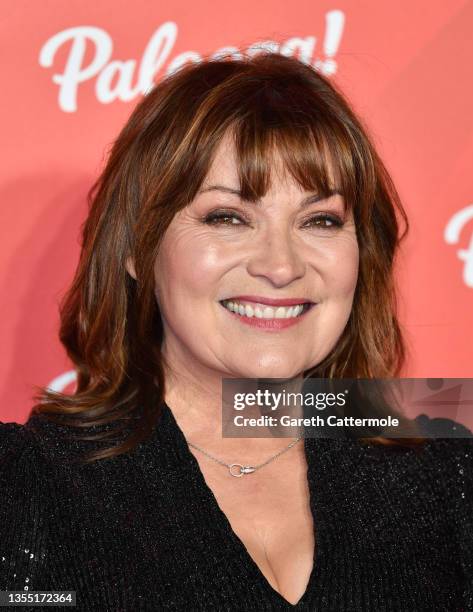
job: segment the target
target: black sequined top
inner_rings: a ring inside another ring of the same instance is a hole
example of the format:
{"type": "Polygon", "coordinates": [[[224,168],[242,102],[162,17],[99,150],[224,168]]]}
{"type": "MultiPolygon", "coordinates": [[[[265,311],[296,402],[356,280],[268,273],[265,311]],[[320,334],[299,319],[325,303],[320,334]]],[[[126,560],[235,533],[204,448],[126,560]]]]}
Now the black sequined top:
{"type": "MultiPolygon", "coordinates": [[[[0,590],[43,591],[76,591],[78,611],[158,611],[162,610],[251,612],[285,610],[366,612],[473,611],[473,438],[429,440],[423,450],[362,444],[354,440],[304,439],[311,504],[316,534],[314,566],[306,591],[296,606],[289,603],[270,586],[219,507],[170,409],[166,405],[151,438],[130,453],[84,465],[70,462],[76,443],[63,436],[65,427],[49,423],[41,416],[32,416],[26,424],[0,423],[0,590]]],[[[428,431],[442,421],[452,427],[463,427],[454,421],[421,417],[418,422],[428,431]]],[[[33,611],[39,607],[21,607],[33,611]]]]}

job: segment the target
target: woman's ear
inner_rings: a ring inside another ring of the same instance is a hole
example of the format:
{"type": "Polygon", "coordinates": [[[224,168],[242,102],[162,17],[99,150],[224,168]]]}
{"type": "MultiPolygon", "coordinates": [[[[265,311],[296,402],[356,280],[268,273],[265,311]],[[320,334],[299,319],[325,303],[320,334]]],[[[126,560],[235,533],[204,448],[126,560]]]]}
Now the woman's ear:
{"type": "Polygon", "coordinates": [[[134,265],[133,259],[129,256],[126,260],[125,265],[127,271],[133,279],[137,280],[137,277],[134,265]]]}

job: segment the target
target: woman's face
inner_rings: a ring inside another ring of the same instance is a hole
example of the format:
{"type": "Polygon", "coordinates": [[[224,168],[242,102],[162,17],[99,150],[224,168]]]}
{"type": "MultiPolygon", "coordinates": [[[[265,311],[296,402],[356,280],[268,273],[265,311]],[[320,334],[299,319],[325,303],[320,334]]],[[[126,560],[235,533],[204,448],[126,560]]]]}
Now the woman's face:
{"type": "Polygon", "coordinates": [[[221,143],[208,175],[195,199],[175,216],[165,235],[155,265],[156,296],[163,320],[164,332],[163,352],[174,373],[198,376],[201,382],[206,375],[230,378],[291,378],[316,365],[331,351],[342,333],[350,314],[357,281],[359,257],[355,227],[352,214],[345,217],[342,195],[336,194],[327,199],[301,205],[313,193],[303,191],[290,177],[283,180],[276,167],[270,189],[258,204],[241,201],[237,193],[239,185],[232,141],[227,136],[221,143]],[[269,309],[264,300],[294,298],[300,303],[313,302],[311,308],[298,317],[281,318],[295,311],[269,309]],[[245,315],[235,314],[222,305],[222,299],[240,303],[245,315]],[[257,302],[248,301],[239,296],[258,296],[257,302]],[[217,212],[226,214],[221,220],[209,216],[217,212]],[[331,220],[335,218],[344,223],[340,228],[331,220]]]}

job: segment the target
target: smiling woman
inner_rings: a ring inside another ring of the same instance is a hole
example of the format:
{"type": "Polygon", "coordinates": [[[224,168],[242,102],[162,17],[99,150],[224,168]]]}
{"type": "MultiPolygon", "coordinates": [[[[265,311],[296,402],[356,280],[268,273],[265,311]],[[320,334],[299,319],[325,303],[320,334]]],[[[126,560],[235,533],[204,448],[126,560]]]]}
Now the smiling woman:
{"type": "MultiPolygon", "coordinates": [[[[172,362],[171,371],[187,371],[192,352],[193,377],[210,383],[209,374],[214,379],[211,388],[220,388],[221,373],[243,377],[292,377],[322,361],[342,333],[350,315],[358,274],[358,247],[353,211],[347,207],[341,194],[330,191],[326,197],[307,193],[291,176],[283,175],[284,163],[280,155],[273,154],[267,166],[274,178],[262,197],[249,199],[239,191],[238,160],[233,132],[222,137],[202,186],[195,198],[175,215],[164,235],[154,265],[154,286],[164,324],[163,352],[172,362]],[[241,325],[267,331],[288,330],[286,334],[248,334],[241,325]]],[[[127,268],[136,280],[140,275],[130,261],[127,268]]],[[[182,395],[182,382],[178,381],[178,397],[182,395]]],[[[203,404],[209,397],[202,395],[203,404]]]]}
{"type": "MultiPolygon", "coordinates": [[[[43,390],[26,425],[0,425],[0,484],[4,497],[0,507],[0,590],[76,590],[78,610],[237,610],[473,610],[473,448],[464,427],[462,439],[428,439],[434,424],[425,416],[411,424],[414,435],[405,439],[346,439],[222,438],[222,379],[391,378],[401,374],[406,350],[396,314],[395,255],[409,225],[398,194],[363,125],[333,83],[302,62],[271,52],[250,57],[213,59],[186,66],[160,82],[139,103],[114,144],[107,164],[90,193],[90,210],[84,226],[80,263],[61,308],[61,339],[78,373],[77,389],[71,396],[43,390]]],[[[447,424],[459,434],[461,425],[450,420],[447,424]]]]}

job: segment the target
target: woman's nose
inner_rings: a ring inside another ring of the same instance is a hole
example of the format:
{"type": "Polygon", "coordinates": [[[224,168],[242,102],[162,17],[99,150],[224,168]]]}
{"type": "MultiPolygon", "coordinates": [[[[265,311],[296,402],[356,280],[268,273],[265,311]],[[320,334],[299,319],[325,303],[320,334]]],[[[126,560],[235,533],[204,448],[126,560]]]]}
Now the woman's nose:
{"type": "Polygon", "coordinates": [[[304,275],[306,265],[293,239],[288,232],[280,231],[269,232],[258,240],[258,243],[253,245],[250,258],[247,265],[248,273],[253,276],[263,276],[270,280],[273,285],[278,286],[283,286],[304,275]]]}

